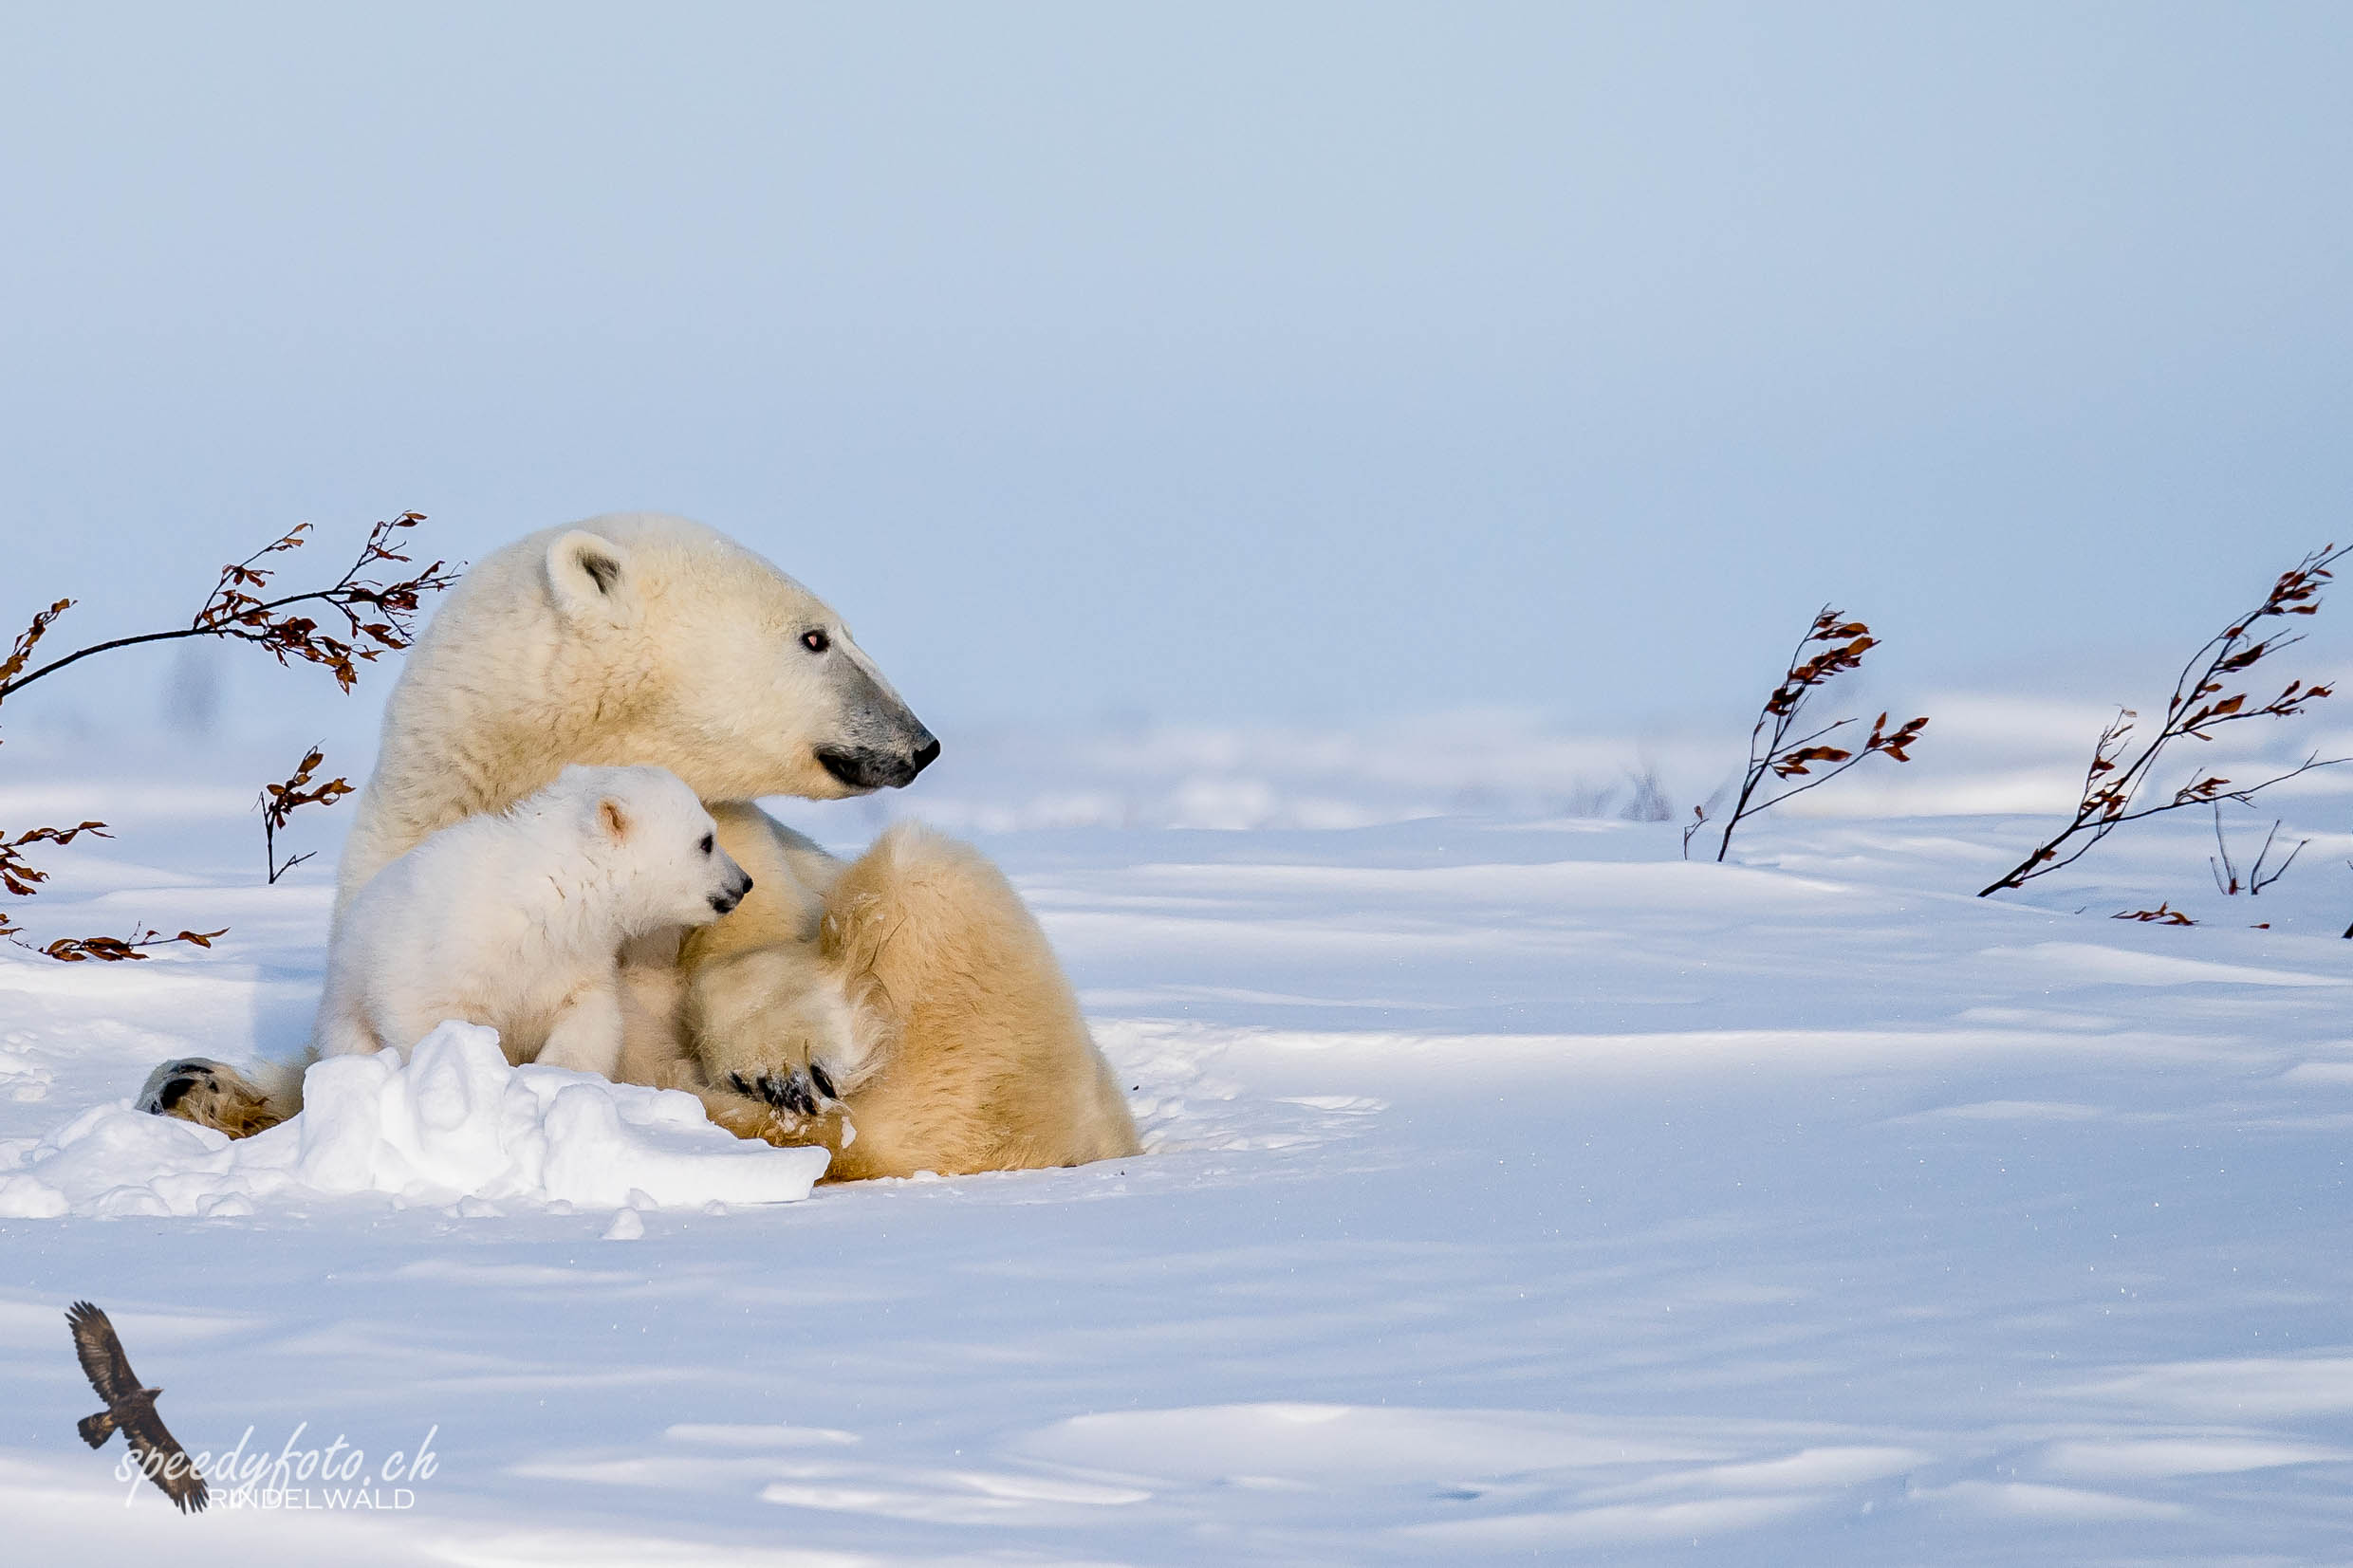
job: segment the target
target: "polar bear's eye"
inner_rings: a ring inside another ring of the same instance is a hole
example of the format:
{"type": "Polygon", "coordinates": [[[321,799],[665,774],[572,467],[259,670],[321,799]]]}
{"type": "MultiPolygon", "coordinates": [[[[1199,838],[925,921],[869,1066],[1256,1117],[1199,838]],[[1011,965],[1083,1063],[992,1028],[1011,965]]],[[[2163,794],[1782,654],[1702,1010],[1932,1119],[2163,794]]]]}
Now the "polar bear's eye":
{"type": "Polygon", "coordinates": [[[713,853],[714,845],[714,835],[707,832],[702,838],[699,844],[699,849],[701,853],[707,856],[713,853]]]}
{"type": "Polygon", "coordinates": [[[800,640],[812,653],[823,654],[830,647],[830,640],[826,633],[822,629],[813,629],[804,634],[800,640]]]}

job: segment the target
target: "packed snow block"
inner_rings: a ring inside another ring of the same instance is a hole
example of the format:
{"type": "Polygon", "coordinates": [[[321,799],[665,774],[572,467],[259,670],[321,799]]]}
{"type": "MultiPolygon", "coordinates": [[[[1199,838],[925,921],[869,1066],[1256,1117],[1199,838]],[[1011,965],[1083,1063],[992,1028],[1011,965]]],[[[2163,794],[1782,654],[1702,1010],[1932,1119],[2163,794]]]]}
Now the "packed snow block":
{"type": "Polygon", "coordinates": [[[139,1115],[120,1102],[88,1109],[18,1156],[21,1170],[0,1176],[0,1218],[49,1218],[67,1214],[133,1215],[174,1212],[170,1193],[213,1186],[231,1167],[226,1135],[180,1121],[174,1129],[159,1125],[174,1118],[139,1115]]]}
{"type": "MultiPolygon", "coordinates": [[[[633,1101],[596,1092],[602,1084],[576,1083],[558,1087],[544,1108],[547,1153],[543,1183],[548,1194],[584,1208],[621,1208],[640,1190],[664,1208],[697,1206],[709,1202],[755,1204],[805,1197],[831,1157],[823,1149],[782,1149],[737,1138],[712,1125],[699,1099],[675,1091],[651,1092],[633,1101]],[[769,1153],[796,1156],[785,1161],[769,1161],[769,1153]]],[[[532,1082],[529,1092],[544,1093],[547,1085],[532,1082]]]]}
{"type": "Polygon", "coordinates": [[[493,1030],[452,1021],[418,1042],[405,1066],[396,1051],[323,1061],[306,1074],[304,1113],[276,1128],[239,1142],[183,1121],[138,1113],[122,1102],[92,1109],[29,1148],[0,1150],[0,1217],[39,1218],[67,1215],[231,1215],[318,1196],[380,1191],[420,1204],[499,1201],[621,1209],[639,1192],[661,1207],[763,1204],[805,1199],[828,1161],[822,1148],[780,1148],[735,1138],[709,1122],[698,1100],[683,1093],[620,1084],[554,1067],[509,1065],[493,1030]]]}

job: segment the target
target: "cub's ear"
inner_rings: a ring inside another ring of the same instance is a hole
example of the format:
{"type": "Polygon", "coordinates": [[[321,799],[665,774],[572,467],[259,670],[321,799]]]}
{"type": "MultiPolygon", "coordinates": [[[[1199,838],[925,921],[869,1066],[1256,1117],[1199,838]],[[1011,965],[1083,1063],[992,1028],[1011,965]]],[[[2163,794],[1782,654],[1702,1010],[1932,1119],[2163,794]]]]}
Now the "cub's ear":
{"type": "Polygon", "coordinates": [[[583,530],[570,530],[551,543],[546,560],[546,574],[557,611],[568,622],[579,624],[624,625],[635,618],[638,602],[629,552],[617,543],[583,530]]]}
{"type": "Polygon", "coordinates": [[[599,802],[598,820],[604,833],[617,844],[625,841],[632,824],[624,806],[619,799],[608,796],[599,802]]]}

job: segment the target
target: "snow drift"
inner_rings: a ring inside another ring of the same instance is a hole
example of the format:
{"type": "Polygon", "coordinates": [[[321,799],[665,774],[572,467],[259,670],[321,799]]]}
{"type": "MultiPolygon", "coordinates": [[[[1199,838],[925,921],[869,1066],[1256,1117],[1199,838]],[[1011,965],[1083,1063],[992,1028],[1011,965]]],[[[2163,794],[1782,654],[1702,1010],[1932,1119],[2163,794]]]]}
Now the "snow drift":
{"type": "Polygon", "coordinates": [[[263,1204],[355,1193],[388,1193],[414,1204],[453,1204],[466,1199],[605,1208],[787,1202],[806,1198],[828,1159],[821,1149],[779,1149],[736,1138],[710,1123],[692,1095],[621,1084],[554,1067],[509,1065],[493,1030],[452,1021],[419,1042],[405,1066],[394,1051],[323,1061],[306,1074],[304,1114],[264,1134],[240,1141],[177,1119],[139,1113],[126,1100],[94,1107],[39,1141],[0,1147],[0,1217],[249,1214],[263,1204]]]}

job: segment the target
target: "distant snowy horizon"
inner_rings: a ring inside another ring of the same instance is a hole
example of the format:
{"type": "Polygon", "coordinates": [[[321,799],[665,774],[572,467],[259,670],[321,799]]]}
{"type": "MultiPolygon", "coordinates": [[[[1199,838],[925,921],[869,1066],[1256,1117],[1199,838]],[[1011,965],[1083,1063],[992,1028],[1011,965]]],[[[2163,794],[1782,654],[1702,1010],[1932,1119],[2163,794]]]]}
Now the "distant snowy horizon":
{"type": "MultiPolygon", "coordinates": [[[[770,802],[796,825],[828,841],[866,838],[889,821],[915,817],[953,832],[990,833],[1068,828],[1346,829],[1439,816],[1686,821],[1696,804],[1717,817],[1743,766],[1752,716],[1726,710],[1642,726],[1590,729],[1543,710],[1501,706],[1325,724],[1157,722],[1140,713],[1072,723],[937,724],[943,756],[914,786],[844,802],[770,802]]],[[[153,802],[168,814],[200,801],[207,811],[253,795],[317,740],[326,740],[327,770],[360,783],[372,764],[383,678],[375,687],[339,704],[295,703],[301,718],[257,706],[215,710],[203,729],[140,720],[132,703],[58,701],[0,722],[0,821],[52,817],[109,799],[135,827],[129,771],[142,765],[170,769],[176,783],[153,802]],[[109,779],[101,797],[85,792],[93,777],[109,779]]],[[[2094,741],[2118,706],[2031,692],[1932,691],[1899,703],[1866,687],[1872,701],[1831,685],[1816,699],[1821,720],[1852,715],[1865,728],[1886,703],[1899,720],[1924,713],[1932,722],[1910,763],[1875,759],[1779,809],[1792,817],[1838,819],[2064,813],[2073,808],[2094,741]]],[[[2174,769],[2287,770],[2308,756],[2353,758],[2353,696],[2322,702],[2305,718],[2248,725],[2209,745],[2177,744],[2168,755],[2174,769]]],[[[2315,771],[2266,793],[2265,802],[2315,803],[2353,793],[2353,766],[2315,771]]],[[[303,826],[339,836],[337,813],[310,811],[303,826]]],[[[2295,669],[2315,680],[2334,673],[2305,663],[2295,669]]]]}

